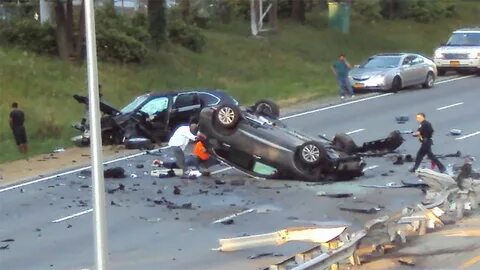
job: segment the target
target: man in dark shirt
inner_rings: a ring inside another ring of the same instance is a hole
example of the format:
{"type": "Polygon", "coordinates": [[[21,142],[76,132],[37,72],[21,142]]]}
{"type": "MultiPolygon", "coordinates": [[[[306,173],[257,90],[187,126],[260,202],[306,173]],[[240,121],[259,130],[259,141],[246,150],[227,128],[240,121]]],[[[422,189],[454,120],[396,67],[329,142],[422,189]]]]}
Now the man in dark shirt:
{"type": "Polygon", "coordinates": [[[441,172],[445,172],[445,167],[437,158],[432,152],[431,147],[433,143],[432,136],[434,131],[432,126],[430,122],[425,119],[425,113],[418,113],[416,116],[416,120],[420,123],[420,127],[418,129],[414,134],[420,141],[421,145],[417,153],[414,167],[410,169],[410,172],[413,172],[417,170],[421,162],[426,154],[430,160],[436,164],[441,172]]]}
{"type": "Polygon", "coordinates": [[[18,149],[20,153],[27,154],[28,150],[27,141],[26,131],[24,125],[25,118],[24,113],[23,111],[18,108],[18,103],[14,102],[13,104],[12,102],[12,110],[10,114],[10,121],[9,121],[18,149]]]}
{"type": "Polygon", "coordinates": [[[351,66],[345,57],[345,55],[341,54],[338,59],[333,63],[331,67],[333,72],[335,75],[339,85],[340,91],[340,95],[342,100],[344,99],[346,94],[351,96],[351,98],[355,96],[353,92],[353,90],[348,77],[349,70],[351,69],[351,66]]]}

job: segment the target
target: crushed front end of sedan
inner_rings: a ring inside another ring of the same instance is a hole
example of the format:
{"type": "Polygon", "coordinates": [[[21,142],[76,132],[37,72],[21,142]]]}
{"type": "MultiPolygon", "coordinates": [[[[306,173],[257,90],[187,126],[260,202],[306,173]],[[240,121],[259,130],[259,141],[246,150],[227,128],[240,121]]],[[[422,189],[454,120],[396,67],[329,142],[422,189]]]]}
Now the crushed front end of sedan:
{"type": "Polygon", "coordinates": [[[222,161],[246,173],[257,177],[279,179],[290,179],[307,181],[346,180],[363,175],[363,169],[366,164],[358,152],[377,151],[389,152],[396,149],[404,142],[399,132],[393,132],[388,138],[365,143],[361,147],[357,146],[347,134],[338,134],[332,141],[323,136],[314,138],[289,128],[278,118],[279,112],[278,107],[275,103],[264,100],[251,107],[243,108],[233,105],[225,105],[207,108],[203,109],[200,114],[200,131],[207,136],[207,147],[209,151],[222,161]]]}

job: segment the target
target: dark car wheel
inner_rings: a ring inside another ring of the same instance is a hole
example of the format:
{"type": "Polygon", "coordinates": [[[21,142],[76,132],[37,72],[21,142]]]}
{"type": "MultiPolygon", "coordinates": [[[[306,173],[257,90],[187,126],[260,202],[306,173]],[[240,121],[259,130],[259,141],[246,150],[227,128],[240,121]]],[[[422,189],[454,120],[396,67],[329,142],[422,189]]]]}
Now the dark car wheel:
{"type": "Polygon", "coordinates": [[[427,77],[426,75],[425,81],[422,85],[423,88],[432,88],[434,86],[435,78],[433,72],[428,72],[427,77]]]}
{"type": "Polygon", "coordinates": [[[325,160],[327,154],[324,148],[321,144],[317,142],[311,141],[312,142],[307,142],[301,145],[298,149],[298,154],[299,158],[304,165],[313,166],[315,166],[321,163],[321,162],[325,160]]]}
{"type": "Polygon", "coordinates": [[[357,152],[358,147],[350,136],[344,133],[340,133],[342,134],[336,134],[332,142],[334,146],[335,146],[340,150],[348,154],[353,154],[357,152]]]}
{"type": "Polygon", "coordinates": [[[267,117],[278,118],[280,115],[280,110],[278,105],[274,102],[270,100],[264,99],[257,101],[254,106],[254,109],[257,114],[264,115],[269,116],[267,117]]]}
{"type": "Polygon", "coordinates": [[[396,78],[395,76],[392,82],[391,88],[390,90],[395,93],[401,90],[402,86],[402,82],[400,77],[396,76],[396,78]]]}
{"type": "Polygon", "coordinates": [[[234,128],[240,119],[240,114],[241,114],[240,110],[237,106],[233,105],[222,105],[216,110],[215,117],[215,122],[222,127],[230,129],[234,128]]]}
{"type": "Polygon", "coordinates": [[[135,149],[150,150],[154,148],[154,146],[151,140],[146,138],[138,137],[134,138],[126,139],[124,142],[124,144],[126,149],[135,149]]]}

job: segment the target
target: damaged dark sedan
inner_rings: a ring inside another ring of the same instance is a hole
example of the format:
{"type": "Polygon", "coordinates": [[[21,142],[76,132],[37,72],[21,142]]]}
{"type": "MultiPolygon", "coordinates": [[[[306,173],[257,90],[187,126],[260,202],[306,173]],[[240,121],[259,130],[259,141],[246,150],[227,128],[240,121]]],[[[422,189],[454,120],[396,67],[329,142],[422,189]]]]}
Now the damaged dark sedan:
{"type": "Polygon", "coordinates": [[[203,109],[200,114],[200,131],[207,136],[207,148],[220,160],[248,174],[262,178],[291,179],[310,181],[335,180],[346,180],[363,175],[363,170],[365,163],[359,153],[366,152],[387,152],[395,150],[403,143],[403,139],[398,131],[392,132],[387,138],[365,143],[361,146],[357,146],[347,134],[337,134],[333,140],[321,136],[314,138],[289,128],[278,118],[279,112],[278,107],[275,103],[268,101],[262,101],[251,107],[241,108],[235,105],[224,105],[203,109]]]}
{"type": "MultiPolygon", "coordinates": [[[[100,109],[103,114],[101,121],[102,137],[103,144],[120,144],[129,139],[141,141],[139,138],[150,141],[154,143],[164,141],[179,124],[188,123],[191,118],[197,117],[202,108],[213,106],[219,106],[227,104],[237,106],[238,102],[226,93],[220,90],[205,90],[201,89],[182,92],[154,93],[149,93],[139,96],[123,108],[118,110],[104,102],[100,102],[100,109]]],[[[77,145],[89,145],[89,134],[88,125],[76,125],[75,127],[84,133],[73,139],[77,145]]],[[[74,95],[74,99],[84,105],[88,104],[88,98],[84,96],[74,95]]]]}

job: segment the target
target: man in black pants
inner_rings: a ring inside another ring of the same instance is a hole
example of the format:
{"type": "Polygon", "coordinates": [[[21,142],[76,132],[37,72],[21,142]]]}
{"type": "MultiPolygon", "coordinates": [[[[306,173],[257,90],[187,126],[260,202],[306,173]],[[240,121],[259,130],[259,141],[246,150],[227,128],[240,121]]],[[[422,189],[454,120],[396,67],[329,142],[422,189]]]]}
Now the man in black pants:
{"type": "Polygon", "coordinates": [[[430,122],[425,119],[425,113],[418,113],[416,116],[416,120],[420,123],[420,127],[418,129],[414,134],[414,136],[418,137],[420,141],[421,145],[417,153],[414,167],[409,170],[411,172],[415,172],[418,168],[421,162],[426,154],[430,160],[436,164],[441,172],[445,172],[445,167],[437,158],[432,152],[431,147],[433,143],[432,136],[434,131],[432,126],[430,122]]]}
{"type": "Polygon", "coordinates": [[[16,102],[12,103],[12,110],[10,114],[10,116],[9,123],[13,133],[19,152],[26,155],[28,151],[26,131],[24,125],[25,118],[24,113],[23,111],[18,108],[18,104],[19,103],[16,102]]]}

